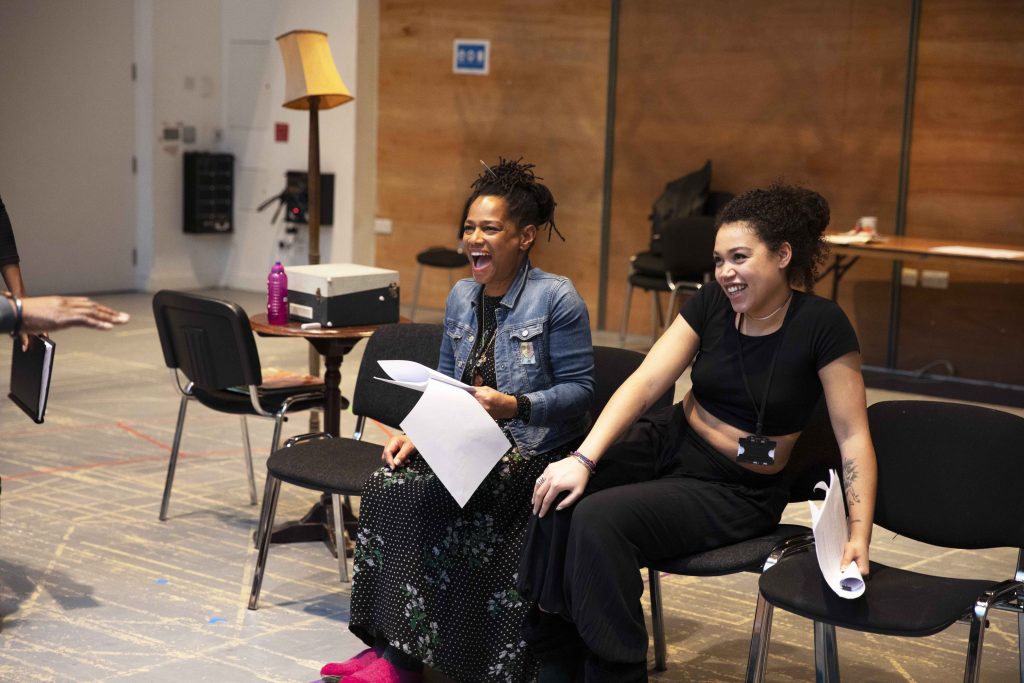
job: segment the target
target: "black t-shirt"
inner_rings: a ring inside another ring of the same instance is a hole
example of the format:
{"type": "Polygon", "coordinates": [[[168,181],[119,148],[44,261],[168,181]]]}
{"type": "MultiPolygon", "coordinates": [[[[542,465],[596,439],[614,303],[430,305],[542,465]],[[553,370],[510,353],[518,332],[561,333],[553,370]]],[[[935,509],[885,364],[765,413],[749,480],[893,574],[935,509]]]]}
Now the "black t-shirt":
{"type": "Polygon", "coordinates": [[[700,345],[691,373],[694,397],[704,409],[719,419],[739,429],[754,433],[756,426],[756,411],[744,386],[739,354],[740,343],[751,392],[760,406],[773,356],[777,348],[778,353],[764,417],[763,433],[768,436],[789,434],[802,431],[823,391],[817,372],[832,361],[852,351],[860,351],[856,335],[844,312],[834,302],[811,294],[795,291],[782,327],[776,332],[762,336],[740,335],[735,326],[736,315],[717,281],[704,286],[684,304],[681,314],[700,337],[700,345]]]}
{"type": "Polygon", "coordinates": [[[19,263],[19,257],[11,224],[5,207],[0,197],[0,265],[16,264],[19,263]]]}

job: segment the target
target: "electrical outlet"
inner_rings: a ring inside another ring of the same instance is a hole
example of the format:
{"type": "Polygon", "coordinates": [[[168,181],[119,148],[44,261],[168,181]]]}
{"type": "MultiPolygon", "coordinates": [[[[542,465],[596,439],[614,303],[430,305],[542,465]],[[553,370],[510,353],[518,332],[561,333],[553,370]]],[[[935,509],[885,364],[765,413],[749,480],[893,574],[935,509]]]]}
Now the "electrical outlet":
{"type": "Polygon", "coordinates": [[[374,234],[389,235],[392,233],[392,222],[390,219],[382,218],[377,218],[374,222],[374,234]]]}
{"type": "Polygon", "coordinates": [[[901,284],[905,287],[916,287],[919,283],[919,274],[918,269],[905,267],[901,271],[901,284]]]}
{"type": "Polygon", "coordinates": [[[921,270],[921,285],[924,287],[940,289],[948,289],[949,283],[949,275],[948,271],[929,270],[921,270]]]}

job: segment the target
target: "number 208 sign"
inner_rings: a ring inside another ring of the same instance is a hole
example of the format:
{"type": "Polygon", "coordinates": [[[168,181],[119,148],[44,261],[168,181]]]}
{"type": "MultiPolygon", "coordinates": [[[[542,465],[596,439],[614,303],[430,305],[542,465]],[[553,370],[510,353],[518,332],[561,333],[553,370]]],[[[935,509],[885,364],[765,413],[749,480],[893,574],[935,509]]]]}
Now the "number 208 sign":
{"type": "Polygon", "coordinates": [[[460,74],[485,75],[489,74],[490,41],[481,39],[454,39],[453,44],[453,73],[460,74]]]}

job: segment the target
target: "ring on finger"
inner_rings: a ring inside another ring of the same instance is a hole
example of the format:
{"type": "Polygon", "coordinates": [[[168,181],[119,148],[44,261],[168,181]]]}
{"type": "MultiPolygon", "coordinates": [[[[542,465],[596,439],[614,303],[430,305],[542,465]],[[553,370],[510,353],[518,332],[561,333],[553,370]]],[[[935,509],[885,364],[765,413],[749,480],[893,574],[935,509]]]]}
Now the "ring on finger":
{"type": "Polygon", "coordinates": [[[544,483],[545,479],[546,478],[542,475],[536,479],[536,486],[539,486],[544,483]]]}

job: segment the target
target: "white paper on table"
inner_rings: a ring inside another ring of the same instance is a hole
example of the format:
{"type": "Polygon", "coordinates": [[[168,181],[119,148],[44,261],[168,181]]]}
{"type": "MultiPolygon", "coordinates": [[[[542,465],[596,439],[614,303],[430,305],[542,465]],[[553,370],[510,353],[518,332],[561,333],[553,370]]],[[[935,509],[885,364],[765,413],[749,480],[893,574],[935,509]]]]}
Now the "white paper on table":
{"type": "Polygon", "coordinates": [[[865,244],[880,241],[877,236],[870,233],[862,232],[852,233],[829,234],[824,235],[824,239],[833,244],[843,245],[852,244],[865,244]]]}
{"type": "Polygon", "coordinates": [[[400,426],[409,436],[434,473],[461,507],[465,505],[496,464],[512,445],[494,420],[468,391],[471,387],[419,364],[408,361],[377,361],[395,380],[377,379],[422,391],[422,395],[400,426]]]}
{"type": "Polygon", "coordinates": [[[956,245],[931,247],[928,252],[939,254],[966,256],[999,259],[1015,259],[1024,257],[1024,251],[996,248],[991,248],[956,245]]]}
{"type": "Polygon", "coordinates": [[[834,592],[842,598],[851,599],[858,597],[865,592],[865,584],[856,562],[850,562],[844,571],[840,569],[844,546],[849,538],[849,533],[843,498],[842,489],[835,470],[829,469],[830,480],[828,485],[820,481],[813,489],[825,491],[825,498],[820,507],[809,501],[817,559],[825,581],[834,592]]]}

